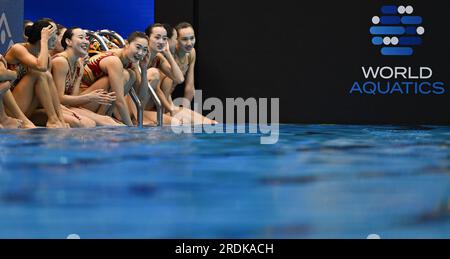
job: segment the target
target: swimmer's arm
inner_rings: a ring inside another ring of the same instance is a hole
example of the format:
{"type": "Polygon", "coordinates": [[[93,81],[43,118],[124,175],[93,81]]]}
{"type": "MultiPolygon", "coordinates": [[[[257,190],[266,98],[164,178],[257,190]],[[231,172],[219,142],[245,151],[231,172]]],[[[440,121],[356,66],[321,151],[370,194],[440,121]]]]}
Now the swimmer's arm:
{"type": "MultiPolygon", "coordinates": [[[[65,84],[66,76],[69,70],[69,66],[64,58],[59,57],[52,60],[52,73],[53,79],[57,89],[58,95],[62,104],[64,105],[76,107],[85,104],[89,103],[91,101],[89,95],[78,96],[74,95],[65,95],[65,84]]],[[[76,84],[78,83],[78,90],[79,88],[80,81],[78,78],[76,84]]]]}
{"type": "MultiPolygon", "coordinates": [[[[8,91],[9,91],[9,90],[11,83],[8,81],[0,81],[0,97],[2,100],[3,102],[3,94],[8,91]]],[[[0,108],[4,108],[2,107],[0,107],[0,108]]]]}
{"type": "MultiPolygon", "coordinates": [[[[139,70],[137,66],[133,66],[132,69],[132,70],[136,77],[135,84],[134,83],[135,89],[142,89],[141,86],[142,88],[143,83],[142,79],[144,74],[144,71],[146,71],[146,69],[143,69],[139,70]]],[[[146,76],[146,73],[145,74],[146,76]]]]}
{"type": "Polygon", "coordinates": [[[165,111],[170,112],[171,116],[174,108],[167,99],[161,87],[162,84],[158,84],[158,85],[155,90],[156,94],[161,102],[162,106],[164,107],[165,111]]]}
{"type": "Polygon", "coordinates": [[[140,74],[138,69],[136,69],[137,71],[137,79],[136,81],[140,83],[140,89],[144,89],[147,87],[148,81],[147,74],[148,66],[151,54],[151,53],[149,50],[143,60],[139,62],[140,74]]]}
{"type": "MultiPolygon", "coordinates": [[[[195,93],[194,76],[195,72],[196,54],[195,49],[193,49],[192,52],[192,59],[190,63],[189,69],[188,69],[185,83],[184,98],[190,101],[192,101],[193,98],[195,93]]],[[[184,104],[182,105],[186,107],[189,107],[184,104]]],[[[187,103],[186,104],[187,105],[188,105],[187,103]]]]}
{"type": "MultiPolygon", "coordinates": [[[[0,82],[3,81],[11,81],[16,79],[17,77],[17,73],[14,71],[8,70],[5,66],[5,65],[2,60],[2,62],[0,62],[0,82]]],[[[3,58],[0,54],[0,59],[4,59],[3,58]]],[[[6,62],[5,60],[4,62],[6,62]]]]}
{"type": "Polygon", "coordinates": [[[7,53],[6,58],[8,60],[16,60],[26,66],[32,69],[37,70],[41,72],[45,72],[48,70],[48,66],[49,56],[48,51],[47,42],[41,41],[41,44],[45,44],[45,46],[41,46],[41,50],[37,58],[28,52],[26,48],[20,44],[16,44],[12,46],[9,52],[7,53]]]}
{"type": "Polygon", "coordinates": [[[109,79],[112,91],[114,91],[116,95],[116,100],[115,104],[119,111],[123,123],[124,123],[128,126],[134,126],[131,120],[129,111],[125,100],[124,91],[123,65],[119,58],[114,56],[109,57],[105,58],[100,62],[100,68],[104,71],[106,71],[109,79]]]}
{"type": "MultiPolygon", "coordinates": [[[[150,57],[151,53],[149,52],[148,52],[142,61],[139,62],[139,70],[137,66],[136,67],[135,72],[136,76],[136,80],[135,85],[137,90],[140,97],[144,97],[146,94],[147,96],[148,89],[147,89],[149,82],[148,83],[147,71],[150,57]],[[139,71],[140,68],[140,73],[139,71]]],[[[145,107],[148,99],[144,98],[140,99],[144,108],[145,107]],[[142,100],[145,99],[147,100],[142,100]]]]}
{"type": "Polygon", "coordinates": [[[182,72],[175,60],[169,50],[168,53],[164,56],[161,54],[159,54],[161,59],[161,63],[159,68],[163,71],[163,73],[173,80],[176,85],[180,84],[184,82],[184,77],[182,72]]]}

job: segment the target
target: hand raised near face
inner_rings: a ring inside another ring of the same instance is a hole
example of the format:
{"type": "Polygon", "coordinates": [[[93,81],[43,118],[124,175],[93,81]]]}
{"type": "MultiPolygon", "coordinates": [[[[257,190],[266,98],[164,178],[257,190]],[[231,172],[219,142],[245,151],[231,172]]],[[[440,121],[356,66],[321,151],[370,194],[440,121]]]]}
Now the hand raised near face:
{"type": "Polygon", "coordinates": [[[52,25],[49,25],[41,30],[41,42],[47,42],[50,37],[55,33],[56,33],[57,28],[52,25]]]}

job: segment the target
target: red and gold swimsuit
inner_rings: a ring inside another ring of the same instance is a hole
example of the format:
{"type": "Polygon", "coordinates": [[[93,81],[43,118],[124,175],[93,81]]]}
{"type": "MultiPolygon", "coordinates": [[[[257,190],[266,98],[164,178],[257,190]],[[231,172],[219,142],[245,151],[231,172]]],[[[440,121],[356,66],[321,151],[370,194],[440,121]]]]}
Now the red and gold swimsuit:
{"type": "MultiPolygon", "coordinates": [[[[84,67],[84,72],[82,80],[83,85],[88,86],[90,86],[103,76],[106,76],[106,73],[102,71],[101,67],[100,66],[100,62],[105,58],[116,55],[115,53],[110,51],[106,51],[96,55],[90,58],[86,65],[84,67]]],[[[123,67],[124,69],[128,69],[132,68],[132,63],[127,64],[129,65],[123,67]]]]}
{"type": "Polygon", "coordinates": [[[60,53],[61,54],[57,54],[51,58],[53,59],[57,57],[64,57],[69,65],[69,70],[66,76],[65,81],[65,94],[68,95],[72,95],[73,93],[74,84],[75,84],[77,78],[80,76],[82,67],[78,66],[78,61],[75,65],[77,66],[73,69],[70,67],[70,63],[67,56],[60,53]]]}

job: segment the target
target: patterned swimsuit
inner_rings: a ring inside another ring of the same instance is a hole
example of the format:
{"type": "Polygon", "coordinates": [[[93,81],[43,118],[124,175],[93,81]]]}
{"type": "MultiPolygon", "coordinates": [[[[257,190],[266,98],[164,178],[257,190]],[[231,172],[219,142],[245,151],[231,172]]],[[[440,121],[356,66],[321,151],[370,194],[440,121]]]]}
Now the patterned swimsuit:
{"type": "Polygon", "coordinates": [[[80,67],[77,62],[76,65],[75,69],[73,69],[70,67],[70,63],[68,57],[65,55],[61,53],[59,54],[57,54],[51,58],[53,59],[59,57],[64,57],[69,65],[69,70],[66,76],[65,81],[65,94],[67,95],[71,95],[73,94],[73,90],[76,79],[80,76],[81,72],[81,67],[80,67]]]}
{"type": "MultiPolygon", "coordinates": [[[[84,72],[82,80],[83,85],[90,87],[88,86],[90,86],[97,81],[97,80],[106,75],[102,70],[100,66],[100,62],[105,58],[116,55],[115,54],[115,53],[108,51],[107,51],[96,55],[90,58],[88,62],[84,67],[84,72]]],[[[128,64],[128,65],[123,67],[124,69],[128,69],[132,68],[132,63],[128,64]]]]}
{"type": "MultiPolygon", "coordinates": [[[[9,89],[13,90],[18,84],[23,77],[29,72],[29,68],[21,63],[20,62],[16,64],[12,64],[8,63],[7,68],[10,70],[16,71],[17,75],[17,76],[16,80],[11,83],[11,88],[9,89]]],[[[25,47],[26,42],[25,44],[20,44],[25,47]]],[[[8,49],[6,53],[9,53],[7,52],[11,49],[8,49]]],[[[49,62],[50,60],[50,55],[49,57],[49,62]]],[[[50,62],[47,63],[50,64],[50,62]]]]}

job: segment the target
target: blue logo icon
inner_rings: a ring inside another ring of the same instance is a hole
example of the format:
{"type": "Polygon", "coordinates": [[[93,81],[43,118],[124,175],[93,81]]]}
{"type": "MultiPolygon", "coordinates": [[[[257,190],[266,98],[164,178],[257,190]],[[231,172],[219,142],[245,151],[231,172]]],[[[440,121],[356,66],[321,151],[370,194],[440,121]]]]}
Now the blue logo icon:
{"type": "Polygon", "coordinates": [[[373,36],[371,40],[372,44],[377,46],[381,46],[381,54],[385,56],[409,56],[413,55],[414,49],[412,47],[422,45],[422,40],[421,36],[425,33],[425,28],[421,26],[423,20],[421,16],[414,16],[414,8],[411,6],[404,6],[386,5],[381,7],[382,16],[376,16],[372,17],[372,22],[373,26],[370,27],[370,34],[373,36]]]}

